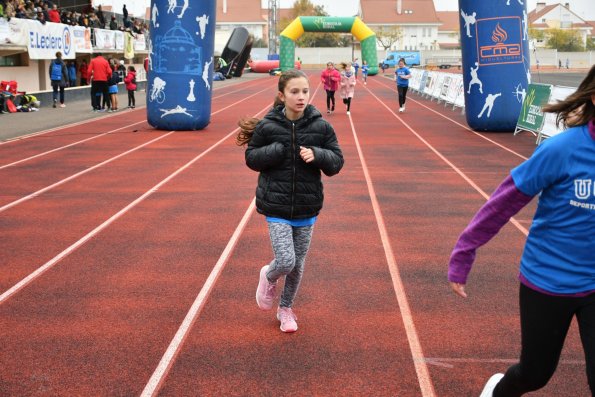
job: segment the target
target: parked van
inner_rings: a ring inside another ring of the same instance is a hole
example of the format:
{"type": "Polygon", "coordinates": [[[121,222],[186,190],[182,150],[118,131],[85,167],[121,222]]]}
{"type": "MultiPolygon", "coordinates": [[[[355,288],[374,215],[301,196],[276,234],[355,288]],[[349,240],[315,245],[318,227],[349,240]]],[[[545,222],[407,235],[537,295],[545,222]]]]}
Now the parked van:
{"type": "Polygon", "coordinates": [[[386,57],[380,63],[381,69],[386,69],[390,67],[396,67],[398,63],[399,59],[404,58],[407,66],[411,66],[420,65],[420,51],[390,51],[386,53],[386,57]]]}

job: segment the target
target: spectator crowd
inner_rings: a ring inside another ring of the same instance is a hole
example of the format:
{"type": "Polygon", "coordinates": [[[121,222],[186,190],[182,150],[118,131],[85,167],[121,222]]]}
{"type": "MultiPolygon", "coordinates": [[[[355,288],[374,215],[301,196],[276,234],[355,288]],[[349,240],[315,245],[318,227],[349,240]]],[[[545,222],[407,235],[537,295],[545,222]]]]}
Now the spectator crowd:
{"type": "Polygon", "coordinates": [[[73,26],[82,26],[92,28],[126,31],[127,30],[135,34],[143,34],[148,32],[148,24],[142,20],[129,16],[126,5],[123,6],[123,23],[119,23],[115,15],[111,15],[110,19],[108,22],[100,4],[96,9],[91,6],[87,6],[82,12],[67,10],[62,10],[53,2],[49,0],[0,0],[0,17],[4,17],[8,19],[15,18],[29,19],[36,20],[43,24],[47,22],[61,23],[73,26]]]}

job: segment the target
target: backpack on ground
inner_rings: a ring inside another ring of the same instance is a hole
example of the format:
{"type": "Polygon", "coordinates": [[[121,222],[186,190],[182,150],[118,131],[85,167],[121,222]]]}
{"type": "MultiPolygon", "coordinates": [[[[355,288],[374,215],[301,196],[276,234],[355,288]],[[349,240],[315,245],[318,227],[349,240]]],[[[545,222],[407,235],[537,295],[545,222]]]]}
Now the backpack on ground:
{"type": "Polygon", "coordinates": [[[62,68],[63,64],[52,61],[52,66],[51,70],[50,79],[53,81],[62,80],[62,68]]]}

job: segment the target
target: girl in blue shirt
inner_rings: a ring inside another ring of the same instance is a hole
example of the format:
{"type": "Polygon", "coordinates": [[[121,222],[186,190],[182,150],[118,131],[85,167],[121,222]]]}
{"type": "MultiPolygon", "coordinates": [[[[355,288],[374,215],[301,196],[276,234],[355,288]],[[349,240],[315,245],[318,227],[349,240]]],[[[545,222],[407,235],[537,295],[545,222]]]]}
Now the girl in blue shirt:
{"type": "Polygon", "coordinates": [[[405,108],[406,96],[408,88],[409,80],[412,77],[410,71],[406,66],[404,58],[401,58],[398,63],[398,67],[395,73],[395,80],[397,84],[398,95],[399,99],[399,105],[400,107],[399,112],[404,112],[405,108]]]}
{"type": "Polygon", "coordinates": [[[448,277],[451,287],[456,294],[466,298],[465,284],[478,248],[486,243],[522,208],[539,194],[539,200],[521,260],[519,301],[522,342],[520,361],[509,368],[505,374],[496,374],[489,379],[480,397],[501,396],[512,397],[543,388],[555,372],[571,321],[576,316],[585,354],[587,377],[591,393],[595,393],[595,150],[595,65],[576,91],[563,101],[545,106],[543,111],[557,113],[557,124],[561,122],[570,129],[547,140],[539,146],[531,157],[514,169],[483,206],[460,236],[450,258],[448,277]]]}

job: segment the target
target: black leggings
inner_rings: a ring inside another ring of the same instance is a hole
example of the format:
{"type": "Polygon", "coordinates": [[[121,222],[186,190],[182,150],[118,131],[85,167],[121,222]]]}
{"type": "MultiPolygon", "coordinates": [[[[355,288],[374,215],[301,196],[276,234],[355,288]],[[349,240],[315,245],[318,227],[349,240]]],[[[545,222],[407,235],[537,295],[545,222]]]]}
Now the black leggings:
{"type": "Polygon", "coordinates": [[[350,107],[352,98],[350,97],[346,97],[348,98],[343,98],[343,102],[346,106],[347,107],[347,111],[350,111],[350,107]]]}
{"type": "Polygon", "coordinates": [[[592,395],[595,390],[595,293],[585,297],[563,297],[546,295],[533,290],[521,284],[519,295],[522,344],[520,362],[510,367],[493,392],[493,397],[515,397],[531,391],[537,390],[545,386],[555,372],[569,327],[574,316],[576,316],[586,361],[586,369],[588,381],[592,395]]]}
{"type": "Polygon", "coordinates": [[[127,90],[128,94],[128,106],[135,106],[135,91],[133,90],[127,90]]]}
{"type": "Polygon", "coordinates": [[[327,109],[329,110],[333,110],[334,112],[335,106],[335,91],[327,90],[326,91],[327,96],[326,99],[327,109]],[[332,106],[331,108],[331,104],[332,102],[332,106]]]}
{"type": "Polygon", "coordinates": [[[398,85],[397,88],[398,89],[399,105],[401,107],[403,107],[406,101],[406,96],[408,88],[408,86],[402,86],[398,85]]]}

